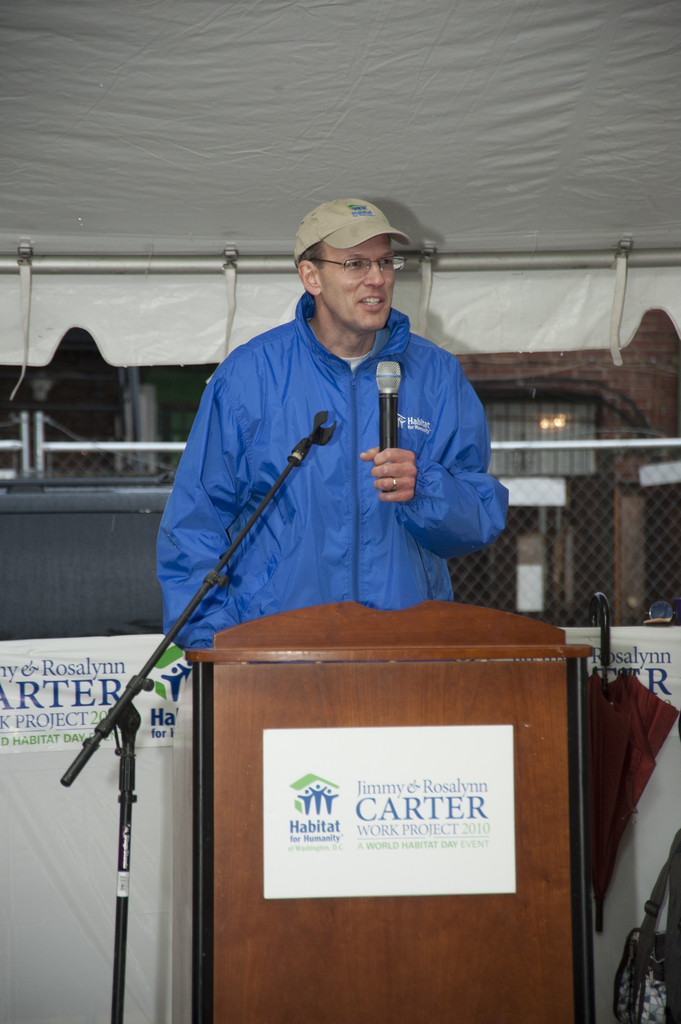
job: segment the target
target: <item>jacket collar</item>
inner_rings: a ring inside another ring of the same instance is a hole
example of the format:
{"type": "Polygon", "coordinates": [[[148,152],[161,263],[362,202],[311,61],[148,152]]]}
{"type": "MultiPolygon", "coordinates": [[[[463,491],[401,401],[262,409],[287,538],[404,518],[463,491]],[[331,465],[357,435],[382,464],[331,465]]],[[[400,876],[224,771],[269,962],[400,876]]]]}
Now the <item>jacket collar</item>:
{"type": "MultiPolygon", "coordinates": [[[[382,331],[377,332],[373,348],[365,363],[379,356],[397,355],[404,351],[408,343],[410,334],[410,323],[407,316],[392,308],[386,325],[389,335],[386,341],[382,331]]],[[[314,314],[314,297],[305,291],[297,304],[295,321],[299,336],[311,350],[314,356],[337,365],[344,362],[325,348],[316,337],[308,322],[314,314]]]]}

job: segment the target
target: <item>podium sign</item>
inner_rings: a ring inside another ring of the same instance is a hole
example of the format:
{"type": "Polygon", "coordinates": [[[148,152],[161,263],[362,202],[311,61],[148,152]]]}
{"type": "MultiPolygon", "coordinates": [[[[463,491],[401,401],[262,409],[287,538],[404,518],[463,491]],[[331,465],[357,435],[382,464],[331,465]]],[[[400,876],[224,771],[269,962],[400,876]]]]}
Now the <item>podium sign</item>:
{"type": "Polygon", "coordinates": [[[263,731],[264,891],[265,899],[331,897],[398,896],[476,893],[507,893],[516,891],[515,868],[513,729],[511,725],[382,728],[286,729],[263,731]]]}

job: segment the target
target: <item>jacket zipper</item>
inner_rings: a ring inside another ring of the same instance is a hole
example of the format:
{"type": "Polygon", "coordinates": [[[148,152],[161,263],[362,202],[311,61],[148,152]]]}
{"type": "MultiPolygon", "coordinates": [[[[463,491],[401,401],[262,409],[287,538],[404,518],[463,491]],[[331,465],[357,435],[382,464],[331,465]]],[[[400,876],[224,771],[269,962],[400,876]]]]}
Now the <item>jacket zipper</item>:
{"type": "Polygon", "coordinates": [[[352,564],[352,600],[359,602],[358,589],[359,551],[359,518],[357,468],[357,420],[356,397],[356,374],[351,372],[351,411],[352,415],[351,444],[352,448],[351,457],[352,461],[351,472],[353,508],[352,564]]]}

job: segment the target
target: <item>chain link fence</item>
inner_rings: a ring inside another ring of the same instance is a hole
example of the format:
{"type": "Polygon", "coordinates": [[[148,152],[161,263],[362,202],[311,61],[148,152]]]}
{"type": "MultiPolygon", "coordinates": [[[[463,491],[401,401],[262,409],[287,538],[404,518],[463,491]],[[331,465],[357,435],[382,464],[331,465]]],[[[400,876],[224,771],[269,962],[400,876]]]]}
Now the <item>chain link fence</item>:
{"type": "Polygon", "coordinates": [[[590,442],[571,452],[568,446],[518,448],[495,451],[490,469],[509,487],[510,505],[506,529],[495,543],[483,551],[450,561],[449,566],[456,601],[521,613],[558,626],[585,625],[590,596],[599,589],[608,596],[616,626],[642,624],[653,601],[681,595],[681,448],[667,441],[590,442]],[[540,455],[544,475],[531,475],[540,455]],[[522,471],[516,476],[506,475],[515,465],[522,471]],[[546,473],[560,467],[564,473],[546,473]]]}
{"type": "Polygon", "coordinates": [[[93,478],[107,478],[120,477],[122,481],[127,478],[136,477],[152,477],[174,473],[178,460],[152,452],[148,453],[120,453],[111,451],[81,450],[47,450],[45,452],[44,477],[49,479],[82,477],[93,478]]]}
{"type": "Polygon", "coordinates": [[[80,437],[47,415],[36,413],[34,417],[34,440],[35,474],[45,479],[60,478],[119,478],[172,476],[177,466],[184,443],[162,442],[96,442],[80,437]]]}

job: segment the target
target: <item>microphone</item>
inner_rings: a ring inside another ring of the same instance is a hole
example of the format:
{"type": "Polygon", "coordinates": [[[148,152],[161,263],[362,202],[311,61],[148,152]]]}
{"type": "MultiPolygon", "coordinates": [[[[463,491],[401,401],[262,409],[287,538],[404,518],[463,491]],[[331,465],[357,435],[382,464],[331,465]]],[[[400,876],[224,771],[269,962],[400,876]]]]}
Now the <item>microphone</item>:
{"type": "Polygon", "coordinates": [[[392,361],[383,361],[378,364],[376,378],[379,394],[379,424],[380,450],[398,447],[397,431],[398,425],[397,413],[398,399],[398,392],[401,380],[401,369],[399,363],[392,361]]]}

